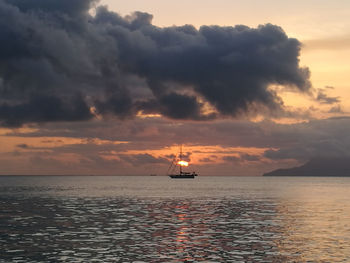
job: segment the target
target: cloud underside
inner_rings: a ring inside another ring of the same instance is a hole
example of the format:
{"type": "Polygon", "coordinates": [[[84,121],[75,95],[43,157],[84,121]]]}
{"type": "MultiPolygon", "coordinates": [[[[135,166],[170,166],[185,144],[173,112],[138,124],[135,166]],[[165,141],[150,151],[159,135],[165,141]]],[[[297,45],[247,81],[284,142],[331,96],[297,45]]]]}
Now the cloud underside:
{"type": "Polygon", "coordinates": [[[30,173],[77,173],[118,174],[142,174],[156,172],[165,172],[178,149],[174,142],[184,144],[184,158],[191,163],[189,169],[201,172],[205,174],[238,174],[241,170],[244,176],[248,169],[252,169],[249,173],[257,175],[275,168],[290,167],[304,163],[308,160],[320,158],[350,158],[350,136],[348,132],[350,125],[350,117],[343,117],[311,121],[303,123],[289,124],[280,124],[269,121],[265,121],[256,123],[247,121],[227,120],[220,120],[209,122],[186,122],[176,125],[171,121],[162,118],[140,119],[130,122],[125,122],[121,120],[95,121],[80,123],[76,122],[66,123],[50,123],[37,130],[20,134],[16,129],[8,129],[8,134],[1,137],[3,148],[11,140],[13,147],[0,150],[0,162],[4,173],[11,171],[18,174],[21,166],[23,171],[30,173]]]}
{"type": "Polygon", "coordinates": [[[90,8],[96,2],[91,0],[0,0],[0,124],[10,126],[19,126],[25,123],[32,123],[56,121],[77,121],[112,115],[121,118],[129,118],[141,112],[145,114],[158,114],[174,119],[208,120],[228,116],[236,117],[241,114],[262,109],[266,112],[283,112],[283,101],[268,86],[277,84],[293,87],[298,92],[307,92],[310,88],[308,69],[299,67],[300,42],[287,36],[280,27],[269,24],[255,28],[239,25],[234,27],[204,26],[197,29],[191,25],[167,27],[162,28],[152,25],[152,14],[137,12],[124,18],[102,6],[97,7],[95,15],[91,15],[90,8]]]}

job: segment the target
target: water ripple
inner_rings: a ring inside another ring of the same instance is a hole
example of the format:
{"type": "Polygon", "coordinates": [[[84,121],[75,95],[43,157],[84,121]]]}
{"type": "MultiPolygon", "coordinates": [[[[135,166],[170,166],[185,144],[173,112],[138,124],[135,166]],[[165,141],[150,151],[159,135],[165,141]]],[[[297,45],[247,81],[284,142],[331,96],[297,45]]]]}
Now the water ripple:
{"type": "Polygon", "coordinates": [[[176,198],[128,197],[115,196],[85,197],[70,195],[36,195],[28,194],[28,188],[20,195],[8,195],[7,192],[0,194],[0,262],[347,262],[350,258],[350,215],[349,202],[339,203],[340,197],[324,199],[303,198],[304,200],[287,198],[283,199],[272,196],[261,198],[256,195],[221,197],[176,198]]]}

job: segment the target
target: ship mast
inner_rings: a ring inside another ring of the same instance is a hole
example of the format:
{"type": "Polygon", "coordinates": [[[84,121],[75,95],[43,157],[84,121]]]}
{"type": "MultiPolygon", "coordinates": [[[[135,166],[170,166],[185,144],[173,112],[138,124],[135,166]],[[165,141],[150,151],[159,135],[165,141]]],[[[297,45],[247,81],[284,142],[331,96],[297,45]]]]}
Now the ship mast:
{"type": "MultiPolygon", "coordinates": [[[[180,146],[180,161],[182,161],[182,143],[180,146]]],[[[180,174],[182,174],[182,165],[178,165],[180,166],[180,174]]]]}

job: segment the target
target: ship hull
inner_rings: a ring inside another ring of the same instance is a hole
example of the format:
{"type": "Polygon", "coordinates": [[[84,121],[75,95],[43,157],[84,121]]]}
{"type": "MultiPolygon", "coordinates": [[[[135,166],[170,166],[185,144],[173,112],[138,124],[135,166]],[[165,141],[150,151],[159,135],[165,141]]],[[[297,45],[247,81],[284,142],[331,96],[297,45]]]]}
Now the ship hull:
{"type": "Polygon", "coordinates": [[[195,175],[191,174],[187,175],[181,174],[182,175],[177,174],[179,175],[169,175],[170,178],[175,179],[194,179],[195,177],[195,175]]]}

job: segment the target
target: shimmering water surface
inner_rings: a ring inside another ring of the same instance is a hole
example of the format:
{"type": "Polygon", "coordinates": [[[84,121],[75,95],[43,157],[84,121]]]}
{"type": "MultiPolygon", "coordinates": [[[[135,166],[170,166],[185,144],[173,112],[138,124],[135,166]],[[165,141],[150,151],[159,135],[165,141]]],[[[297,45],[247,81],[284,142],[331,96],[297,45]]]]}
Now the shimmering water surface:
{"type": "Polygon", "coordinates": [[[199,177],[193,180],[172,180],[166,177],[34,177],[0,177],[0,262],[263,262],[350,262],[350,178],[280,178],[246,177],[199,177]]]}

